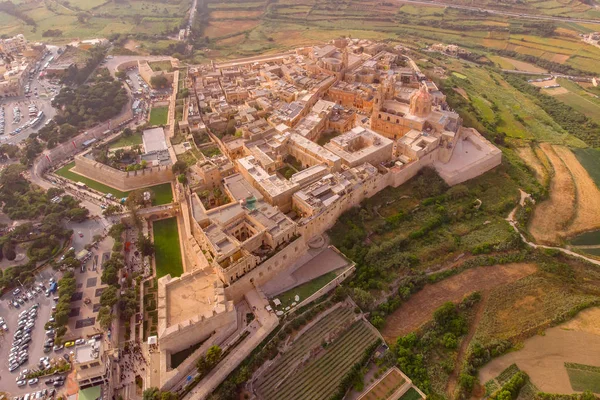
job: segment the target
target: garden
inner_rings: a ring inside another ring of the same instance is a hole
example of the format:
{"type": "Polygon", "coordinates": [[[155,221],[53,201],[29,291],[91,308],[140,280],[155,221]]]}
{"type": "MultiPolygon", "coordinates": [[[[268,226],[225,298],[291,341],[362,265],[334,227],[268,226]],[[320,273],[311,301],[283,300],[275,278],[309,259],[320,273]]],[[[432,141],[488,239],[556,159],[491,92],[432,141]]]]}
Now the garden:
{"type": "Polygon", "coordinates": [[[353,322],[355,317],[354,312],[347,307],[340,307],[319,320],[316,324],[294,341],[291,347],[283,353],[282,357],[265,372],[259,380],[257,386],[260,393],[266,399],[289,399],[330,398],[335,394],[344,376],[361,358],[366,349],[377,340],[377,336],[363,321],[353,322]],[[314,354],[299,370],[295,370],[293,378],[288,375],[307,354],[314,354]]]}

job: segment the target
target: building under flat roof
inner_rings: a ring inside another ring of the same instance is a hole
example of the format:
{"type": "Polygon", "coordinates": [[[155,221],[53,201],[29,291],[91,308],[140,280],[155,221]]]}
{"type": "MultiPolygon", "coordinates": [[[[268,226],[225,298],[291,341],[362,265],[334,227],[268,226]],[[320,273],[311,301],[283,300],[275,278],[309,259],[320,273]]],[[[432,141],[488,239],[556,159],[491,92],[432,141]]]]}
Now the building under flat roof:
{"type": "Polygon", "coordinates": [[[143,131],[143,144],[145,153],[148,153],[160,151],[167,150],[167,145],[164,133],[164,130],[161,126],[156,128],[148,129],[143,131]]]}

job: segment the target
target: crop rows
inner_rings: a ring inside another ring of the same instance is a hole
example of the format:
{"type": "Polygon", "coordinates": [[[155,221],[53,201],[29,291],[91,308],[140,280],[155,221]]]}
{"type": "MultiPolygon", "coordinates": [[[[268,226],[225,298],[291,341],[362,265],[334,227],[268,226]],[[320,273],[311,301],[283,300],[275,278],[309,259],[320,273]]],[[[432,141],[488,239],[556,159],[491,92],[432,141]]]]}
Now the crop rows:
{"type": "Polygon", "coordinates": [[[342,378],[353,365],[360,360],[366,348],[376,340],[376,335],[362,320],[354,324],[336,341],[328,348],[323,356],[309,363],[306,367],[289,377],[285,383],[277,389],[273,386],[264,387],[264,399],[310,400],[327,399],[335,392],[342,378]]]}
{"type": "Polygon", "coordinates": [[[291,348],[283,354],[281,358],[265,373],[257,385],[261,388],[265,388],[273,386],[288,373],[289,369],[299,360],[316,347],[320,346],[325,336],[337,329],[341,326],[349,322],[354,315],[352,310],[346,307],[342,307],[337,309],[325,316],[293,343],[291,348]]]}

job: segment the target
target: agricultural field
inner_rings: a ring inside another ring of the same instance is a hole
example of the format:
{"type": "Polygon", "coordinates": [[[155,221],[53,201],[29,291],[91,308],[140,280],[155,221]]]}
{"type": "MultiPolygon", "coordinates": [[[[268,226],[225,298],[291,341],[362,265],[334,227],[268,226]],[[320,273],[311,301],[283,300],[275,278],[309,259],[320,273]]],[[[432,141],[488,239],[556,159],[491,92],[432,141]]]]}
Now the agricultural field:
{"type": "Polygon", "coordinates": [[[599,391],[598,357],[600,356],[600,336],[596,325],[600,314],[600,309],[592,308],[582,312],[570,321],[555,327],[547,329],[543,335],[537,335],[524,341],[522,347],[517,351],[513,351],[494,359],[480,370],[479,378],[481,382],[488,382],[495,379],[501,385],[516,371],[521,370],[527,373],[535,387],[544,392],[569,394],[586,390],[599,391]],[[588,328],[593,327],[593,331],[588,328]]]}
{"type": "Polygon", "coordinates": [[[557,99],[590,118],[593,122],[600,123],[600,98],[597,96],[585,90],[580,86],[575,83],[568,80],[559,78],[556,82],[561,85],[562,91],[558,93],[554,92],[549,94],[553,95],[557,99]]]}
{"type": "Polygon", "coordinates": [[[256,388],[263,399],[290,399],[329,398],[335,393],[342,378],[351,367],[362,358],[364,351],[377,340],[377,336],[373,329],[362,320],[355,320],[358,316],[347,305],[335,309],[322,318],[307,330],[295,337],[293,342],[271,366],[261,374],[256,383],[256,388]],[[299,364],[307,355],[311,355],[306,362],[299,364]],[[329,340],[328,344],[324,346],[324,340],[329,340]]]}
{"type": "Polygon", "coordinates": [[[512,282],[536,272],[538,268],[533,264],[522,264],[495,265],[470,269],[435,284],[427,285],[420,291],[412,296],[393,313],[388,316],[382,334],[388,342],[393,342],[396,337],[404,335],[417,329],[423,324],[429,321],[434,311],[447,301],[458,302],[467,295],[475,291],[485,292],[502,285],[512,282]]]}
{"type": "MultiPolygon", "coordinates": [[[[430,60],[436,65],[454,73],[442,82],[444,87],[450,87],[459,88],[466,96],[457,96],[445,89],[449,103],[462,115],[466,125],[473,126],[483,133],[488,129],[494,129],[499,133],[505,135],[508,142],[517,144],[534,139],[538,141],[569,145],[575,147],[585,147],[585,143],[571,135],[559,126],[534,100],[507,83],[500,74],[465,62],[451,59],[430,60]],[[469,78],[463,80],[457,73],[469,78]]],[[[430,73],[431,69],[425,69],[430,73]]]]}
{"type": "Polygon", "coordinates": [[[546,70],[529,63],[505,57],[495,56],[490,57],[490,59],[495,62],[503,69],[510,69],[519,71],[539,73],[546,73],[546,70]]]}
{"type": "Polygon", "coordinates": [[[600,149],[586,148],[588,149],[577,149],[573,150],[575,155],[581,164],[583,166],[599,188],[600,188],[600,149]]]}
{"type": "Polygon", "coordinates": [[[153,232],[153,240],[155,248],[156,278],[160,278],[169,274],[173,277],[179,277],[183,272],[183,266],[179,238],[178,225],[177,218],[173,217],[152,222],[153,232]]]}
{"type": "MultiPolygon", "coordinates": [[[[174,0],[167,2],[160,2],[153,0],[134,0],[126,2],[114,2],[98,0],[71,0],[63,4],[54,1],[38,2],[23,2],[20,6],[26,14],[34,20],[36,26],[28,25],[23,21],[15,17],[6,18],[6,24],[0,23],[0,34],[13,35],[17,33],[22,33],[30,40],[42,40],[57,43],[68,43],[75,39],[84,39],[100,37],[107,37],[114,33],[152,35],[168,35],[177,30],[184,19],[192,3],[190,0],[174,0]],[[56,36],[44,35],[46,31],[60,29],[60,35],[56,36]]],[[[4,19],[4,14],[0,12],[0,22],[4,19]]]]}
{"type": "MultiPolygon", "coordinates": [[[[540,148],[551,163],[553,175],[550,181],[550,189],[549,198],[536,206],[529,224],[529,231],[535,239],[541,242],[552,244],[561,243],[564,239],[575,236],[583,232],[600,228],[600,204],[597,200],[600,195],[600,191],[590,175],[578,160],[573,152],[562,146],[552,146],[543,143],[540,148]]],[[[532,166],[535,170],[543,168],[540,163],[536,165],[533,161],[532,166]]]]}
{"type": "Polygon", "coordinates": [[[595,393],[600,393],[600,366],[592,366],[568,362],[569,363],[565,363],[571,386],[574,391],[584,391],[588,390],[595,393]]]}

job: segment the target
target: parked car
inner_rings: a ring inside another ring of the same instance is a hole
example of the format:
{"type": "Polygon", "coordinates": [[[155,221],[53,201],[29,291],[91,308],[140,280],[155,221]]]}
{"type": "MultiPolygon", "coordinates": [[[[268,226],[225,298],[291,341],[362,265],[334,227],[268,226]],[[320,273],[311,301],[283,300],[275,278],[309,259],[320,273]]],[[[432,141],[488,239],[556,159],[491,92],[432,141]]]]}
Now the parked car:
{"type": "Polygon", "coordinates": [[[38,383],[39,381],[39,379],[37,378],[33,378],[28,381],[29,385],[34,385],[38,383]]]}
{"type": "Polygon", "coordinates": [[[73,341],[67,341],[64,345],[65,348],[73,347],[75,344],[75,342],[73,341]]]}

